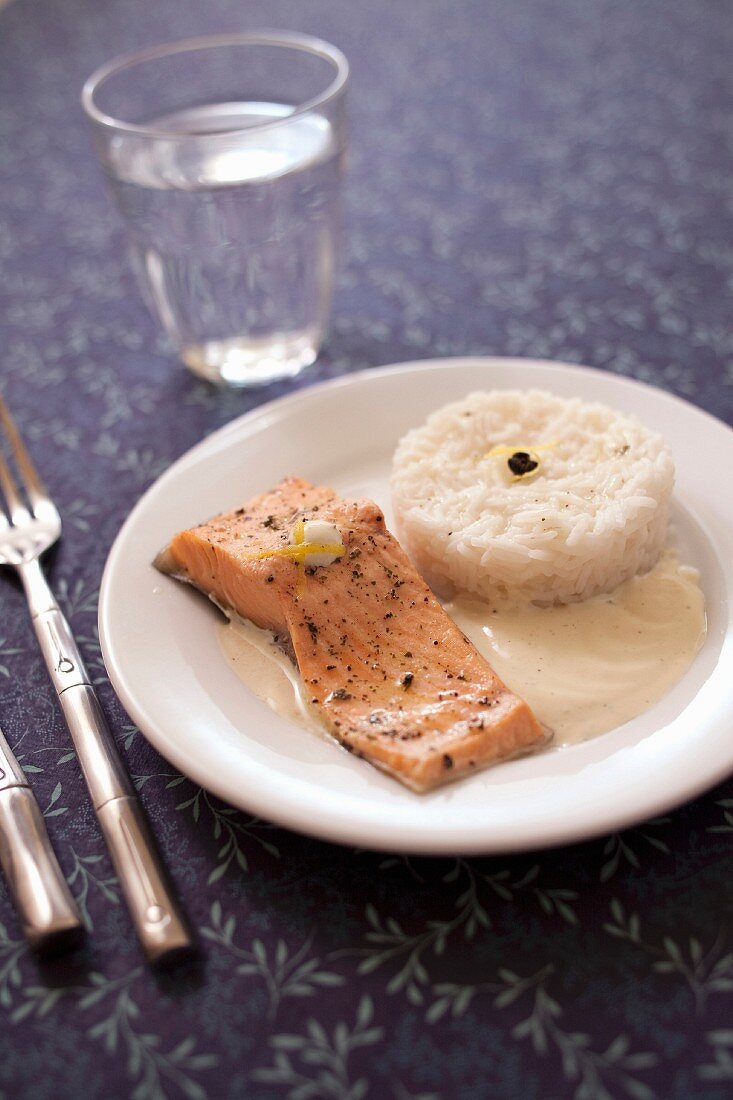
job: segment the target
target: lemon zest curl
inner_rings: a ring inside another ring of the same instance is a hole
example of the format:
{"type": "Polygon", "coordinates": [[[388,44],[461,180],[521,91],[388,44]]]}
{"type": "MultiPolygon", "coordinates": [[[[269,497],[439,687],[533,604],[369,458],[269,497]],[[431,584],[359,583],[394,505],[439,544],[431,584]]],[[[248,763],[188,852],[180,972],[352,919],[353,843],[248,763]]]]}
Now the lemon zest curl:
{"type": "Polygon", "coordinates": [[[305,543],[305,521],[301,518],[296,524],[293,530],[294,545],[283,546],[251,553],[246,553],[242,556],[249,560],[258,561],[273,557],[282,557],[293,561],[297,565],[298,575],[296,593],[299,597],[304,592],[306,583],[306,571],[305,560],[311,555],[324,553],[332,555],[337,558],[342,557],[346,549],[343,543],[315,544],[305,543]]]}

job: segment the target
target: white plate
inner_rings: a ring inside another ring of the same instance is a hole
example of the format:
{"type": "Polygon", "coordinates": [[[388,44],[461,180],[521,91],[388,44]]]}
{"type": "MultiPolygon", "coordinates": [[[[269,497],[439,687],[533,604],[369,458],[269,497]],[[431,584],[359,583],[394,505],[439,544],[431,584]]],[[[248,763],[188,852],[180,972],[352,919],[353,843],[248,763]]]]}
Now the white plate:
{"type": "Polygon", "coordinates": [[[733,501],[726,478],[733,467],[733,431],[693,406],[650,387],[586,368],[510,359],[454,359],[368,371],[302,391],[259,408],[209,437],[174,464],[138,503],[116,539],[105,568],[100,599],[100,636],[108,674],[126,709],[155,747],[178,769],[231,803],[282,825],[329,840],[373,848],[425,854],[494,853],[567,843],[626,827],[695,796],[733,771],[733,743],[728,702],[733,673],[733,643],[728,598],[733,578],[733,501]],[[396,440],[438,406],[478,388],[533,387],[599,401],[638,416],[669,439],[677,465],[674,519],[685,557],[700,569],[710,617],[706,643],[686,676],[668,696],[642,716],[595,740],[500,765],[428,795],[415,795],[329,741],[278,717],[240,682],[225,661],[216,636],[218,613],[199,594],[158,574],[149,563],[174,532],[239,504],[292,472],[345,493],[372,496],[388,511],[387,477],[396,440]]]}

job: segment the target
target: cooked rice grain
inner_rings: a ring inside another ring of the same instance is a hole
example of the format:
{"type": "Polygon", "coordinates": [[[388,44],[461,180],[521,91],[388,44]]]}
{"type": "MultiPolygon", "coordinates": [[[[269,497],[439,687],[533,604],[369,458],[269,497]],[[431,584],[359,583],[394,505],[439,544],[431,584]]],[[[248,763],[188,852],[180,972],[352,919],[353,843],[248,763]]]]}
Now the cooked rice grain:
{"type": "Polygon", "coordinates": [[[429,585],[442,595],[469,593],[485,599],[548,604],[578,601],[598,593],[609,592],[625,580],[654,566],[665,544],[674,474],[672,454],[661,436],[646,429],[639,421],[602,405],[554,396],[540,391],[495,391],[472,394],[433,413],[424,425],[405,434],[394,455],[391,485],[398,536],[429,585]],[[514,480],[505,455],[485,457],[497,445],[536,453],[541,462],[535,476],[514,480]]]}

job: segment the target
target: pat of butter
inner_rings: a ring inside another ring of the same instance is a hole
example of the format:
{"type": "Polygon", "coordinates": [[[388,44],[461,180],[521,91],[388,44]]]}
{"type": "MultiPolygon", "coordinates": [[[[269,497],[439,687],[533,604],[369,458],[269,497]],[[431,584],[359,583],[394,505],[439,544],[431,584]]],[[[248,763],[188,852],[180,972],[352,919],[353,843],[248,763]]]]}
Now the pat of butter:
{"type": "MultiPolygon", "coordinates": [[[[311,568],[331,565],[344,551],[341,535],[336,525],[322,520],[306,520],[303,525],[303,537],[300,545],[314,546],[314,552],[306,554],[302,562],[306,567],[311,568]],[[330,552],[337,547],[340,552],[330,552]]],[[[291,532],[290,543],[296,544],[296,528],[291,532]]]]}

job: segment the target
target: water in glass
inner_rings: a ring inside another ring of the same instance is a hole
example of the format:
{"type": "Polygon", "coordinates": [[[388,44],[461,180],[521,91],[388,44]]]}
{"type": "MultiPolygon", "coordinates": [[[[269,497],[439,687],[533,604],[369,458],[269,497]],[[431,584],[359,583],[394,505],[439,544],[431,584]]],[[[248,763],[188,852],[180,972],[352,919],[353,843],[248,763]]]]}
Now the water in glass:
{"type": "Polygon", "coordinates": [[[341,155],[332,138],[330,122],[316,113],[295,114],[280,125],[260,126],[289,116],[294,108],[275,103],[238,102],[213,104],[155,118],[151,124],[170,136],[143,143],[127,133],[115,137],[108,162],[112,185],[129,227],[133,260],[146,300],[180,350],[184,362],[197,373],[212,380],[247,385],[292,375],[315,359],[328,314],[331,291],[341,155]]]}

